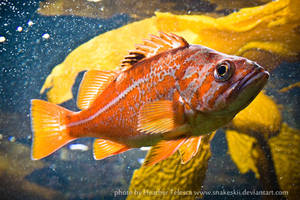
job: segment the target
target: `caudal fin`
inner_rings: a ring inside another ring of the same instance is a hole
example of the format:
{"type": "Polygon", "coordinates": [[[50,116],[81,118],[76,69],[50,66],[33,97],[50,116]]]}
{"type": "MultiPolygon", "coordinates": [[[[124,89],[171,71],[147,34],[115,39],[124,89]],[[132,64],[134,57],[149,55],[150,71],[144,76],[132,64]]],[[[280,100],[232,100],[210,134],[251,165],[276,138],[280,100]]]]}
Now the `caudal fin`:
{"type": "Polygon", "coordinates": [[[49,155],[76,138],[70,136],[68,129],[66,126],[66,115],[71,114],[72,112],[64,108],[52,103],[45,101],[35,99],[31,101],[31,120],[33,135],[32,148],[32,152],[31,157],[34,161],[45,157],[49,155]]]}

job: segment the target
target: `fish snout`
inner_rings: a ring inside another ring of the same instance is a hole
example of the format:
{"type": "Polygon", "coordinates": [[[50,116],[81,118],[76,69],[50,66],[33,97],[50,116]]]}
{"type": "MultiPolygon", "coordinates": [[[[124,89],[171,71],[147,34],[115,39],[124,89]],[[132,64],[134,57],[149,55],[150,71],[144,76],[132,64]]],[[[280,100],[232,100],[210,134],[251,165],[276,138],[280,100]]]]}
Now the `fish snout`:
{"type": "Polygon", "coordinates": [[[253,62],[254,69],[258,75],[258,73],[262,73],[262,78],[264,79],[268,79],[270,75],[268,71],[267,71],[261,66],[255,62],[253,62]]]}

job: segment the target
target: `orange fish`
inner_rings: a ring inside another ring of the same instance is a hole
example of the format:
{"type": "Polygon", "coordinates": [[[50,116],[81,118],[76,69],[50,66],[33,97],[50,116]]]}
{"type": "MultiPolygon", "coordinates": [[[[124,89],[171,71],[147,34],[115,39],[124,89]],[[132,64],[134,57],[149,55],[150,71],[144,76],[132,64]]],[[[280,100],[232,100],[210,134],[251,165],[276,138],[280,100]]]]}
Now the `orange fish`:
{"type": "Polygon", "coordinates": [[[83,111],[73,112],[57,105],[41,100],[31,100],[31,115],[33,135],[32,156],[34,160],[44,158],[73,140],[83,137],[93,137],[97,138],[94,143],[94,159],[102,159],[135,148],[146,146],[153,146],[153,156],[146,161],[146,165],[152,165],[170,156],[179,149],[182,157],[182,163],[186,163],[197,153],[201,140],[202,135],[207,134],[225,125],[232,120],[235,115],[252,101],[265,85],[270,74],[254,62],[242,57],[227,55],[200,45],[190,45],[183,38],[173,34],[160,33],[159,36],[150,35],[150,40],[144,40],[144,44],[136,45],[136,49],[130,52],[122,62],[121,67],[114,71],[104,71],[92,70],[85,73],[78,92],[77,105],[83,111]]]}

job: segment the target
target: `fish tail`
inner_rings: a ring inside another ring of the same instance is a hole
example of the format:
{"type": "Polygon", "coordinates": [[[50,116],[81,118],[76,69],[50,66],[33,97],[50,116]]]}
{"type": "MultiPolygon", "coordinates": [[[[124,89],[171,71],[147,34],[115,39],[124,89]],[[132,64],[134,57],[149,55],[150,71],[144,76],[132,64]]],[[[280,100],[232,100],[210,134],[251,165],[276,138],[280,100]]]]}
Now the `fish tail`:
{"type": "Polygon", "coordinates": [[[35,99],[31,101],[31,119],[33,135],[32,148],[32,152],[31,156],[32,160],[37,160],[45,157],[49,155],[76,138],[70,136],[68,127],[66,125],[66,115],[72,115],[72,112],[62,107],[52,103],[45,101],[35,99]]]}

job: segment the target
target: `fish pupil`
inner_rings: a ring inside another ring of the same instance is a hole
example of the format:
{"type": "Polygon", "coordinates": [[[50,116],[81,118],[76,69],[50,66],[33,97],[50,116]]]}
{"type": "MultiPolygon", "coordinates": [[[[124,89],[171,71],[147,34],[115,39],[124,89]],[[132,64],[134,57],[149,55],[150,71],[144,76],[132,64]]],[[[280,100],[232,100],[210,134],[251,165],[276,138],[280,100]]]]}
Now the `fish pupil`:
{"type": "Polygon", "coordinates": [[[217,69],[217,74],[218,72],[219,76],[224,76],[226,73],[228,69],[229,68],[225,65],[220,65],[217,69]]]}

